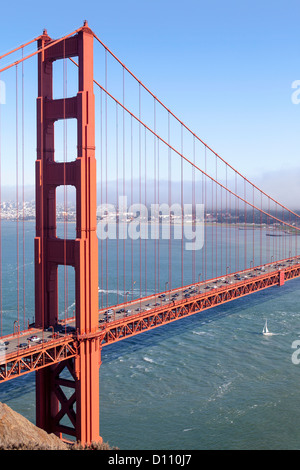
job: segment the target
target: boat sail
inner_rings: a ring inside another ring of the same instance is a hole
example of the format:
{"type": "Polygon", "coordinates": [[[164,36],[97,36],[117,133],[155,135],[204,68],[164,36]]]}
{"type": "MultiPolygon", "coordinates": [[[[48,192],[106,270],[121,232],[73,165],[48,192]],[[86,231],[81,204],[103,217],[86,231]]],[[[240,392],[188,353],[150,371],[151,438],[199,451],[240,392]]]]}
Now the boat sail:
{"type": "Polygon", "coordinates": [[[262,332],[264,336],[265,335],[271,335],[273,334],[269,332],[267,325],[267,319],[266,321],[262,332]]]}

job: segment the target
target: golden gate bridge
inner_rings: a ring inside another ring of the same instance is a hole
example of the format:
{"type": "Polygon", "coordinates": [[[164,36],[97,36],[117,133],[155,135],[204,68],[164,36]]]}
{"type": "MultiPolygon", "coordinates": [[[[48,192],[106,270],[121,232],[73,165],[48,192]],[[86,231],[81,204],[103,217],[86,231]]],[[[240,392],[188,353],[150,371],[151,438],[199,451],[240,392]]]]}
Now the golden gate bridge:
{"type": "Polygon", "coordinates": [[[8,100],[0,115],[0,305],[1,321],[0,354],[0,381],[4,382],[32,372],[36,373],[36,425],[64,439],[75,439],[83,443],[101,441],[99,425],[99,371],[102,347],[271,287],[280,286],[300,276],[300,256],[298,247],[299,215],[264,192],[234,168],[204,142],[169,109],[109,49],[85,22],[82,27],[59,39],[52,39],[46,32],[0,57],[0,80],[7,85],[8,100]],[[15,215],[14,219],[15,259],[10,260],[16,267],[16,290],[9,320],[11,327],[9,332],[5,305],[6,279],[3,258],[6,248],[3,237],[5,229],[3,193],[6,183],[14,186],[15,215]],[[25,186],[27,173],[32,174],[35,163],[35,210],[36,232],[32,245],[34,261],[34,293],[26,288],[25,235],[26,209],[25,186]],[[31,313],[28,299],[35,297],[35,321],[28,322],[31,313]],[[29,71],[37,68],[37,91],[29,71]],[[71,201],[75,205],[74,225],[70,216],[71,201]],[[59,193],[63,201],[63,212],[58,211],[59,193]],[[109,297],[110,288],[117,294],[109,297]]]}

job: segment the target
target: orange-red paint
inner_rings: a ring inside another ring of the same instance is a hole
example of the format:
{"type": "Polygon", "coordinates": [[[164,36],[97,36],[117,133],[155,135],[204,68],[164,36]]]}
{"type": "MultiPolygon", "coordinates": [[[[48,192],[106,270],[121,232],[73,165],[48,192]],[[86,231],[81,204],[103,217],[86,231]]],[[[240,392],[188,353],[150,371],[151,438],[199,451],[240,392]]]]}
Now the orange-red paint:
{"type": "MultiPolygon", "coordinates": [[[[93,34],[86,24],[78,33],[61,41],[53,43],[53,47],[49,47],[51,39],[45,34],[38,40],[38,47],[43,50],[38,57],[38,66],[37,135],[36,186],[35,291],[35,326],[43,328],[55,325],[58,321],[58,285],[57,278],[59,265],[72,265],[75,270],[76,329],[81,334],[95,333],[98,327],[98,242],[96,232],[96,171],[95,148],[95,118],[93,84],[93,34]],[[56,235],[56,188],[61,185],[73,185],[76,189],[76,240],[59,239],[56,235]],[[54,100],[52,93],[52,65],[54,61],[78,55],[79,65],[79,90],[75,97],[54,100]],[[77,157],[75,161],[59,163],[55,161],[54,134],[54,122],[60,119],[77,118],[77,157]]],[[[102,440],[99,436],[99,360],[100,349],[99,341],[92,336],[78,343],[75,356],[59,364],[54,362],[51,366],[37,371],[36,399],[37,403],[37,425],[48,431],[61,436],[65,434],[74,436],[79,441],[86,443],[102,440]],[[59,375],[66,366],[72,376],[73,382],[63,380],[59,375]],[[67,399],[61,388],[61,384],[74,390],[71,398],[67,399]],[[67,426],[61,422],[66,416],[71,424],[67,426]]]]}

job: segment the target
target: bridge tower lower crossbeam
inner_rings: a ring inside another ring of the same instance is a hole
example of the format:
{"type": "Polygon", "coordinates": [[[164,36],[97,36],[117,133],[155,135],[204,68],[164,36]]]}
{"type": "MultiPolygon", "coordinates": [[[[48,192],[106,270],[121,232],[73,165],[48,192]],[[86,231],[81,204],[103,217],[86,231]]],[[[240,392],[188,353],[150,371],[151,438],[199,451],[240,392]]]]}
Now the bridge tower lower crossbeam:
{"type": "Polygon", "coordinates": [[[55,326],[58,321],[58,265],[74,266],[75,273],[75,302],[76,328],[79,335],[85,335],[87,339],[79,342],[77,357],[39,370],[36,374],[36,422],[38,426],[61,437],[65,434],[73,436],[83,444],[100,441],[99,430],[99,382],[100,348],[99,341],[92,336],[98,327],[98,245],[96,231],[96,171],[95,148],[95,108],[93,88],[93,35],[86,23],[77,34],[59,41],[52,41],[45,31],[38,42],[39,54],[38,67],[37,135],[36,186],[35,286],[35,325],[44,328],[55,326]],[[76,190],[76,239],[63,239],[56,236],[56,188],[63,185],[73,185],[76,190]],[[78,93],[74,97],[58,99],[53,99],[53,65],[55,61],[78,56],[78,93]],[[77,155],[75,161],[55,162],[54,125],[56,121],[71,118],[77,119],[77,155]],[[65,378],[63,371],[67,371],[70,378],[65,378]],[[66,387],[69,393],[63,393],[66,387]]]}

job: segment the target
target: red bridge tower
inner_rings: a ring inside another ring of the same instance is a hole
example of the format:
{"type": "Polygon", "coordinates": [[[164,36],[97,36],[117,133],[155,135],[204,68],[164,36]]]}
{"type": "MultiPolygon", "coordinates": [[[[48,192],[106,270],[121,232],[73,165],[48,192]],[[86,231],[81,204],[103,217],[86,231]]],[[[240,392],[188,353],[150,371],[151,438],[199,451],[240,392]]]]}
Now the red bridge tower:
{"type": "Polygon", "coordinates": [[[86,23],[75,35],[56,42],[51,40],[45,31],[37,45],[41,51],[38,56],[37,143],[36,178],[36,227],[35,250],[35,326],[46,328],[58,323],[58,265],[69,265],[75,268],[76,328],[79,334],[78,355],[73,359],[69,359],[36,372],[37,425],[42,428],[61,437],[65,435],[72,436],[83,443],[101,440],[99,433],[99,381],[100,349],[99,340],[93,336],[98,327],[98,244],[96,232],[96,171],[95,148],[95,109],[93,87],[93,34],[86,23]],[[73,185],[76,189],[76,239],[61,239],[56,236],[56,188],[62,185],[73,185]],[[79,87],[77,95],[71,98],[53,99],[53,61],[78,56],[79,74],[78,79],[79,87]],[[70,162],[55,162],[54,127],[55,120],[77,118],[77,158],[70,162]],[[67,369],[71,379],[63,377],[62,372],[67,369]],[[65,394],[66,386],[70,392],[65,394]]]}

